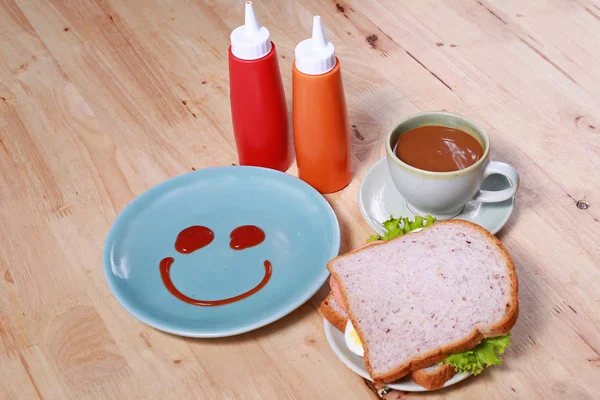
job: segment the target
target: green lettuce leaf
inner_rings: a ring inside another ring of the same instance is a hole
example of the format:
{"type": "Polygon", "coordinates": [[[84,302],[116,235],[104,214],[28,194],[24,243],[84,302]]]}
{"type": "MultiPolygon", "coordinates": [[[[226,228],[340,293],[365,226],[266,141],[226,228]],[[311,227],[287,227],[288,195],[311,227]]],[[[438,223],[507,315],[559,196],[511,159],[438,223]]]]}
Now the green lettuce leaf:
{"type": "Polygon", "coordinates": [[[432,224],[436,221],[436,218],[428,215],[424,218],[420,216],[415,216],[413,221],[411,221],[406,217],[395,218],[391,215],[389,220],[383,222],[383,226],[386,231],[386,235],[372,235],[366,240],[369,242],[380,240],[389,240],[419,228],[423,228],[432,224]]]}
{"type": "Polygon", "coordinates": [[[510,343],[511,337],[511,333],[497,337],[484,339],[476,346],[471,350],[460,353],[452,354],[442,361],[441,364],[448,364],[454,367],[455,370],[460,373],[467,373],[471,372],[475,375],[479,374],[487,367],[501,364],[503,360],[498,356],[502,355],[510,343]]]}

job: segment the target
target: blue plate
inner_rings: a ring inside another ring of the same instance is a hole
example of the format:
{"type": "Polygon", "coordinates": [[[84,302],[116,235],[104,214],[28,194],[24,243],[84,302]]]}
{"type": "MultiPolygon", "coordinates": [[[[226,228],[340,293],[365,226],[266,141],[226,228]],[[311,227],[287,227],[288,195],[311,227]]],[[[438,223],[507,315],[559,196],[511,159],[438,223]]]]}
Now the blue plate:
{"type": "Polygon", "coordinates": [[[332,208],[318,192],[299,179],[277,171],[253,167],[216,167],[188,173],[171,179],[143,193],[131,202],[116,219],[107,237],[103,254],[103,267],[108,284],[115,297],[127,311],[144,323],[163,331],[190,337],[222,337],[243,333],[264,326],[290,313],[311,298],[328,278],[326,262],[338,254],[340,242],[339,226],[332,208]],[[160,261],[167,257],[175,258],[170,275],[177,289],[189,297],[210,300],[229,298],[250,290],[262,280],[265,274],[264,261],[269,260],[272,265],[272,277],[262,289],[250,297],[225,305],[209,307],[191,305],[176,298],[165,288],[159,270],[160,261]],[[179,254],[173,246],[180,231],[194,225],[206,226],[215,233],[212,243],[190,254],[179,254]],[[265,232],[266,238],[260,245],[243,250],[233,250],[229,247],[231,230],[243,225],[256,225],[265,232]]]}

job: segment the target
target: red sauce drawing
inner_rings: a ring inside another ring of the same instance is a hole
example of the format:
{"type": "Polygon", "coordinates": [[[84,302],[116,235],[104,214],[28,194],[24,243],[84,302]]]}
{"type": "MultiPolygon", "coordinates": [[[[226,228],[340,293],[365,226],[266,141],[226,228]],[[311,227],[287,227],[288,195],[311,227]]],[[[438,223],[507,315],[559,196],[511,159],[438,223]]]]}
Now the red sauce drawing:
{"type": "Polygon", "coordinates": [[[170,293],[179,299],[187,303],[198,306],[217,306],[232,303],[248,297],[256,293],[266,285],[270,279],[272,274],[272,265],[268,260],[264,261],[265,274],[260,283],[253,288],[239,295],[224,299],[218,300],[202,300],[189,297],[179,291],[173,283],[170,277],[170,269],[174,261],[173,257],[166,257],[160,263],[160,271],[163,282],[170,293]]]}
{"type": "Polygon", "coordinates": [[[256,226],[250,225],[246,225],[235,228],[231,233],[230,236],[231,241],[230,243],[230,247],[235,250],[242,250],[247,248],[256,246],[261,243],[265,240],[265,234],[261,229],[256,226]]]}
{"type": "MultiPolygon", "coordinates": [[[[262,280],[255,286],[251,289],[241,294],[229,298],[218,300],[202,300],[189,297],[179,291],[175,286],[170,277],[170,270],[175,260],[173,257],[167,257],[160,261],[159,268],[161,277],[165,286],[170,293],[180,300],[193,305],[200,306],[216,306],[228,304],[244,299],[256,293],[266,285],[272,276],[272,265],[267,259],[264,262],[265,273],[262,280]]],[[[210,244],[214,238],[214,233],[209,228],[202,226],[191,226],[179,232],[175,244],[175,249],[182,254],[189,254],[210,244]]],[[[252,225],[245,225],[234,229],[230,235],[231,240],[230,247],[235,250],[241,250],[258,245],[265,240],[265,233],[259,228],[252,225]]]]}
{"type": "Polygon", "coordinates": [[[199,226],[191,226],[182,230],[178,235],[175,244],[175,249],[182,254],[189,254],[201,248],[206,246],[212,242],[214,238],[214,232],[205,226],[199,226]]]}

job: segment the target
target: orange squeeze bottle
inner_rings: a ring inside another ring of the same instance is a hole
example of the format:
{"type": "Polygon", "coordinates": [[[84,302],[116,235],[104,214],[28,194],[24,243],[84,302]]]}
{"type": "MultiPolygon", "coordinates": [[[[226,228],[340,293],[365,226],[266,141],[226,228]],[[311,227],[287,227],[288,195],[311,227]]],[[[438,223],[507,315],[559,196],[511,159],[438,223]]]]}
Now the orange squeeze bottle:
{"type": "Polygon", "coordinates": [[[296,47],[292,75],[292,112],[294,141],[299,178],[311,185],[321,193],[332,193],[340,190],[349,184],[351,177],[350,140],[346,104],[341,74],[340,63],[335,54],[334,46],[326,40],[319,16],[314,16],[312,38],[300,42],[296,47]]]}

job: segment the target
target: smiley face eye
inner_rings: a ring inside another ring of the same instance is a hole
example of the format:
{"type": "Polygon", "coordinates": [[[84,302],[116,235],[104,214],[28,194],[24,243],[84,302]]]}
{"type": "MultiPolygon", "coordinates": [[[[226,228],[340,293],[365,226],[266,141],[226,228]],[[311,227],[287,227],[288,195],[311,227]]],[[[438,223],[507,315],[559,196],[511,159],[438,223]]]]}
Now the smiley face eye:
{"type": "Polygon", "coordinates": [[[256,226],[252,225],[245,225],[236,228],[231,232],[230,237],[230,248],[237,250],[241,250],[259,245],[261,243],[265,240],[265,234],[263,230],[256,226]]]}
{"type": "Polygon", "coordinates": [[[175,249],[182,254],[189,254],[210,244],[214,239],[214,232],[205,226],[197,226],[191,226],[181,231],[178,235],[175,244],[175,249]]]}

